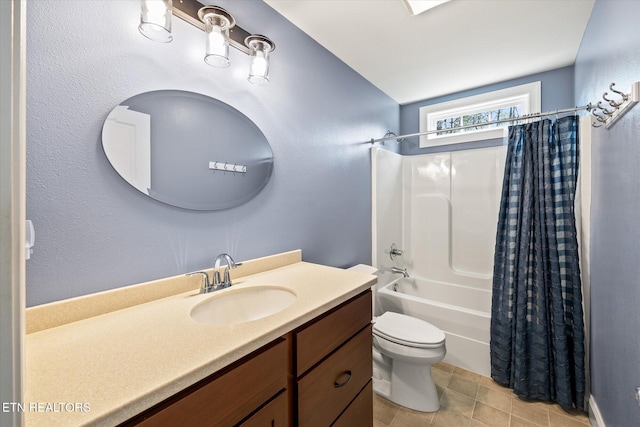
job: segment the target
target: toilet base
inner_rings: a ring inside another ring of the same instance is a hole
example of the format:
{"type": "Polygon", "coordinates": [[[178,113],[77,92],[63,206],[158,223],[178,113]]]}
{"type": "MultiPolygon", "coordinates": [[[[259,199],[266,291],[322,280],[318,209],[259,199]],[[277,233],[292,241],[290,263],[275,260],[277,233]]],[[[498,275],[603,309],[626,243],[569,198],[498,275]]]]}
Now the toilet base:
{"type": "Polygon", "coordinates": [[[391,401],[390,396],[390,390],[391,386],[389,381],[382,379],[378,379],[374,377],[373,380],[373,389],[375,393],[391,401]]]}
{"type": "Polygon", "coordinates": [[[426,412],[434,412],[439,410],[440,406],[439,399],[435,385],[430,374],[430,366],[422,366],[418,368],[414,365],[401,363],[395,363],[391,372],[391,381],[374,377],[374,381],[373,388],[375,393],[397,404],[417,411],[426,412]]]}

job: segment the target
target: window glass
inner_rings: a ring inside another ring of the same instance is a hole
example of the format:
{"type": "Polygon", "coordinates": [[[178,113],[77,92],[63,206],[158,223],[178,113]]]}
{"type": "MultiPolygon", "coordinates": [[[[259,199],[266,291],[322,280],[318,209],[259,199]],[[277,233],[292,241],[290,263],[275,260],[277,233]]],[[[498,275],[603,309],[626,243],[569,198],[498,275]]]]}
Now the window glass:
{"type": "Polygon", "coordinates": [[[514,119],[534,112],[540,112],[540,81],[528,84],[483,94],[420,108],[420,132],[431,131],[439,131],[420,137],[420,147],[425,147],[503,137],[510,122],[486,124],[498,120],[514,119]],[[461,126],[469,126],[463,129],[453,129],[461,126]]]}

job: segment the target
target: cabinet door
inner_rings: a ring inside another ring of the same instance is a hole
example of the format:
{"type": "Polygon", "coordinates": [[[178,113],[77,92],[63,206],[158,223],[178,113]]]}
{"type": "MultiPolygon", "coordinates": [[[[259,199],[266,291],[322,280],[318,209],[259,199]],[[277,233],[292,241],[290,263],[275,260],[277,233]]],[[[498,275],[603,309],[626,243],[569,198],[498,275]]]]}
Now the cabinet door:
{"type": "Polygon", "coordinates": [[[313,426],[328,426],[336,419],[370,380],[372,376],[372,328],[370,324],[307,374],[298,380],[298,419],[300,427],[313,426]]]}
{"type": "Polygon", "coordinates": [[[282,392],[270,402],[246,420],[239,424],[238,427],[288,427],[289,418],[288,407],[288,400],[286,392],[282,392]]]}

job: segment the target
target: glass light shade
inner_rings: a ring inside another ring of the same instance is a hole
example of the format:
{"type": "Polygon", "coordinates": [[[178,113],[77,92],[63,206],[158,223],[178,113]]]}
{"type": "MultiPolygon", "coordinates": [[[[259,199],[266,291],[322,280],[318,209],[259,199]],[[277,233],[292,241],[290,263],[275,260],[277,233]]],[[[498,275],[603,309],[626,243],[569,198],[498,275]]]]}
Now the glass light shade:
{"type": "Polygon", "coordinates": [[[172,4],[172,0],[141,0],[141,15],[139,27],[139,31],[146,37],[152,40],[166,43],[172,41],[171,26],[172,4]]]}
{"type": "Polygon", "coordinates": [[[269,81],[269,53],[272,49],[272,45],[263,40],[254,39],[248,42],[249,52],[251,59],[248,81],[253,84],[260,85],[266,85],[269,81]]]}
{"type": "Polygon", "coordinates": [[[212,14],[205,17],[206,51],[204,60],[207,64],[217,68],[224,68],[230,66],[229,53],[229,22],[226,17],[219,15],[212,14]]]}

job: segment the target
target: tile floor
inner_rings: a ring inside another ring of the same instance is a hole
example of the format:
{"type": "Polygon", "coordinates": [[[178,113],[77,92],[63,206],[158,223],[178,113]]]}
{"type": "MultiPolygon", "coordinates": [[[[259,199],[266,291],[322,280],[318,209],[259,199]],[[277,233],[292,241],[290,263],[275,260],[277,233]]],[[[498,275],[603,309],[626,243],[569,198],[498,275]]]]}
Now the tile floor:
{"type": "Polygon", "coordinates": [[[585,413],[568,413],[557,405],[540,402],[530,402],[517,398],[511,390],[500,386],[488,378],[446,363],[440,362],[432,366],[432,376],[437,387],[441,406],[440,411],[433,413],[423,413],[404,408],[374,394],[374,427],[557,427],[587,427],[590,423],[585,413]]]}

